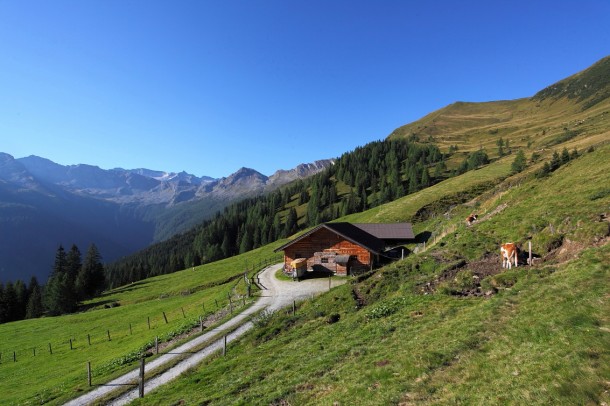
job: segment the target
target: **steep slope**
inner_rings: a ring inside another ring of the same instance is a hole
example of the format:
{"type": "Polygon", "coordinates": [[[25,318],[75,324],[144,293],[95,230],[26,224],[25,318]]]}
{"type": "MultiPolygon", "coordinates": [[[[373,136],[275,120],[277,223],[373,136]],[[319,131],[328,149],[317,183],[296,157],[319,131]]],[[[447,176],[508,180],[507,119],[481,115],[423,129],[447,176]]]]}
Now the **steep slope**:
{"type": "MultiPolygon", "coordinates": [[[[399,262],[354,279],[349,284],[296,305],[296,312],[265,314],[256,319],[257,329],[242,341],[230,345],[227,357],[215,357],[160,391],[148,394],[136,404],[301,404],[606,404],[610,402],[608,379],[610,375],[610,283],[610,220],[607,212],[610,205],[610,135],[607,122],[601,120],[573,138],[557,142],[550,150],[529,149],[542,155],[529,161],[526,170],[512,175],[510,154],[478,169],[440,183],[416,193],[341,220],[358,222],[413,221],[420,245],[409,247],[418,252],[399,262]],[[502,270],[497,246],[511,240],[525,248],[530,240],[536,257],[532,268],[522,262],[517,269],[502,270]],[[539,169],[564,147],[577,152],[552,171],[540,174],[539,169]],[[480,221],[467,228],[463,218],[474,211],[480,214],[480,221]]],[[[240,256],[119,288],[94,302],[99,306],[113,300],[122,306],[93,312],[91,317],[103,338],[107,332],[95,322],[116,324],[118,314],[124,325],[133,318],[147,331],[144,319],[149,309],[159,318],[170,300],[180,321],[184,317],[179,306],[210,310],[215,297],[225,298],[233,286],[221,286],[219,280],[240,271],[263,260],[281,241],[240,256]]],[[[56,374],[48,385],[40,368],[19,369],[19,363],[7,363],[1,371],[8,393],[18,379],[25,393],[9,393],[19,402],[64,400],[86,388],[80,367],[68,367],[67,359],[83,361],[97,356],[108,362],[107,352],[85,345],[51,361],[71,372],[70,378],[56,374]]],[[[87,314],[21,322],[1,327],[21,354],[31,354],[31,348],[48,344],[31,339],[39,322],[60,332],[67,325],[80,327],[87,314]]],[[[116,350],[115,342],[100,339],[117,360],[99,369],[103,377],[118,372],[139,349],[145,338],[116,350]]],[[[582,108],[563,99],[551,104],[582,108]]],[[[128,328],[123,325],[124,337],[132,337],[128,328]]],[[[65,348],[67,335],[59,339],[65,348]]]]}
{"type": "MultiPolygon", "coordinates": [[[[431,239],[426,251],[359,278],[316,299],[299,304],[295,314],[284,312],[262,316],[256,323],[260,327],[241,342],[232,345],[228,356],[212,359],[165,388],[147,396],[146,404],[225,404],[228,398],[234,403],[255,404],[436,404],[453,403],[602,404],[610,400],[607,383],[610,361],[610,302],[610,266],[610,227],[608,216],[610,173],[610,146],[606,145],[577,157],[544,179],[527,172],[510,177],[465,204],[456,205],[448,214],[416,224],[421,234],[438,228],[452,231],[431,239]],[[538,259],[533,267],[522,265],[512,270],[502,270],[497,250],[499,242],[516,241],[524,247],[530,238],[538,259]],[[464,226],[463,219],[475,207],[485,219],[471,227],[464,226]],[[479,297],[461,294],[474,286],[490,292],[479,297]],[[453,275],[440,285],[435,282],[447,274],[453,275]],[[490,270],[479,278],[483,266],[490,270]]],[[[423,191],[385,206],[404,206],[421,199],[423,191]]],[[[443,195],[452,196],[456,189],[447,184],[443,195]]],[[[368,216],[368,221],[380,221],[374,209],[368,216]]],[[[489,166],[504,166],[503,161],[489,166]]],[[[394,212],[383,206],[383,212],[394,212]]],[[[366,220],[366,211],[359,220],[366,220]]]]}
{"type": "Polygon", "coordinates": [[[433,142],[447,150],[451,147],[457,147],[459,151],[471,151],[483,148],[492,156],[497,156],[498,140],[508,141],[513,150],[523,147],[538,149],[546,148],[571,139],[579,140],[607,131],[610,107],[610,57],[607,57],[585,70],[550,86],[542,90],[532,97],[515,100],[477,103],[457,102],[429,114],[419,120],[398,128],[388,138],[417,137],[423,141],[433,142]],[[586,137],[578,137],[586,133],[586,137]]]}

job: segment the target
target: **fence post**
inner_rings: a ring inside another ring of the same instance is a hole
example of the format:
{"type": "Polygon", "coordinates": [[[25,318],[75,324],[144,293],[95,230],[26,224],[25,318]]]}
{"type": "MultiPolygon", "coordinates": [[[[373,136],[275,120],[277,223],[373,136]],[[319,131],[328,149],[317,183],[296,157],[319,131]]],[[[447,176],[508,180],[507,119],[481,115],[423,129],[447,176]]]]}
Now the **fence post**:
{"type": "Polygon", "coordinates": [[[90,338],[90,334],[87,335],[88,340],[88,344],[90,347],[91,343],[90,338]]]}
{"type": "Polygon", "coordinates": [[[156,354],[160,353],[159,352],[159,340],[157,335],[155,338],[155,346],[156,354]]]}
{"type": "Polygon", "coordinates": [[[33,355],[35,358],[36,354],[36,349],[34,346],[33,351],[33,355]]]}
{"type": "Polygon", "coordinates": [[[141,357],[140,363],[140,367],[139,392],[139,397],[142,398],[144,397],[144,385],[145,365],[145,359],[141,357]]]}
{"type": "Polygon", "coordinates": [[[70,346],[71,351],[73,348],[72,340],[71,337],[69,340],[70,346]]]}
{"type": "Polygon", "coordinates": [[[168,321],[165,313],[163,310],[162,314],[163,312],[163,316],[166,324],[168,324],[168,321]]]}
{"type": "Polygon", "coordinates": [[[293,300],[293,307],[292,305],[293,315],[297,314],[296,313],[296,301],[293,300]]]}
{"type": "Polygon", "coordinates": [[[13,351],[13,359],[15,363],[16,361],[16,351],[13,351]]]}
{"type": "Polygon", "coordinates": [[[181,307],[182,315],[183,313],[183,318],[186,318],[185,313],[183,307],[181,307]]]}
{"type": "Polygon", "coordinates": [[[148,315],[147,319],[148,323],[148,329],[150,330],[151,329],[150,322],[150,318],[148,315]]]}
{"type": "Polygon", "coordinates": [[[88,382],[89,387],[93,386],[92,385],[92,381],[91,366],[91,362],[87,362],[87,366],[88,382]]]}
{"type": "Polygon", "coordinates": [[[217,309],[218,309],[219,305],[218,306],[218,302],[216,298],[215,301],[217,309]]]}
{"type": "Polygon", "coordinates": [[[132,332],[132,326],[130,322],[129,325],[130,335],[134,334],[132,332]]]}
{"type": "Polygon", "coordinates": [[[528,258],[529,265],[532,266],[532,246],[531,241],[532,240],[528,241],[528,249],[529,253],[528,258]]]}
{"type": "Polygon", "coordinates": [[[107,331],[108,341],[111,341],[110,331],[108,329],[107,331]]]}
{"type": "Polygon", "coordinates": [[[227,344],[227,337],[228,336],[224,335],[223,353],[223,356],[226,356],[227,344]]]}
{"type": "Polygon", "coordinates": [[[203,321],[202,316],[199,316],[199,320],[201,332],[203,332],[203,321]]]}

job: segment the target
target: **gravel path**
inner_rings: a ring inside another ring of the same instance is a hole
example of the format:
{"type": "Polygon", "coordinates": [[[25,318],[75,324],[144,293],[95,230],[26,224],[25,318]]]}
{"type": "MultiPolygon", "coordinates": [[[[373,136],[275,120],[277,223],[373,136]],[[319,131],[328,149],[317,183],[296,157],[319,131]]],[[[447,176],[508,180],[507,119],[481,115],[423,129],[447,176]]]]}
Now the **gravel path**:
{"type": "MultiPolygon", "coordinates": [[[[264,309],[274,311],[290,305],[295,301],[302,300],[329,289],[329,282],[326,278],[306,280],[300,282],[282,281],[275,278],[275,273],[283,264],[277,264],[266,268],[260,273],[261,297],[250,307],[225,323],[186,343],[160,356],[146,365],[146,370],[152,370],[182,357],[219,334],[235,329],[230,333],[226,334],[227,344],[241,336],[253,326],[252,322],[243,322],[252,314],[264,309]]],[[[144,394],[178,377],[190,368],[195,367],[206,357],[222,349],[224,339],[222,337],[199,351],[194,353],[166,371],[145,382],[144,394]]],[[[107,396],[119,386],[133,385],[137,380],[140,373],[138,368],[67,403],[70,406],[78,406],[97,403],[102,397],[107,396]]],[[[112,405],[125,405],[138,397],[138,387],[132,389],[108,404],[112,405]]],[[[333,287],[346,281],[336,279],[331,281],[333,287]]]]}

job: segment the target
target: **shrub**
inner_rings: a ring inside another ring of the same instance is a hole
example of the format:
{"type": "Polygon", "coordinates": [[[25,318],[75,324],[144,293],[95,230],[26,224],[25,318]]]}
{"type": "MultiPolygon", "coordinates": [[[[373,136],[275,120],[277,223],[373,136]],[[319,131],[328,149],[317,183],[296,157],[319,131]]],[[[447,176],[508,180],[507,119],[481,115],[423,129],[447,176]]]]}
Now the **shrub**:
{"type": "Polygon", "coordinates": [[[394,298],[389,300],[383,301],[372,307],[366,312],[366,318],[369,320],[382,318],[390,315],[396,313],[399,309],[407,304],[407,299],[404,297],[400,297],[398,298],[394,298]]]}

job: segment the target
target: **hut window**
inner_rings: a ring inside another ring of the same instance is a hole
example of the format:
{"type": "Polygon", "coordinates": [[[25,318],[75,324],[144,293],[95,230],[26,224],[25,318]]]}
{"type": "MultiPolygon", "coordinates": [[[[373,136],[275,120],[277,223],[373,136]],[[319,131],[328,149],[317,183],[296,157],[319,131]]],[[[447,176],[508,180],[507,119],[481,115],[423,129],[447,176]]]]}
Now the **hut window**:
{"type": "Polygon", "coordinates": [[[328,261],[329,263],[328,258],[321,258],[321,263],[328,263],[328,261]]]}

